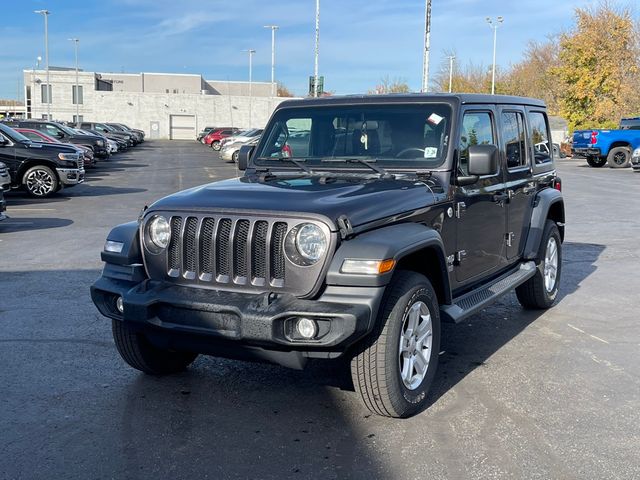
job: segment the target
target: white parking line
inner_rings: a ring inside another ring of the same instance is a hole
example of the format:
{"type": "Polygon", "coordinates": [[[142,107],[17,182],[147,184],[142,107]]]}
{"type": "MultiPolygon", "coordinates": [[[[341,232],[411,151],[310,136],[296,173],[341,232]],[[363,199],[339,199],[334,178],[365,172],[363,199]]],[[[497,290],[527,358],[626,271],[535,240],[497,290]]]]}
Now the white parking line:
{"type": "Polygon", "coordinates": [[[570,324],[567,324],[569,327],[596,340],[606,344],[610,344],[609,342],[601,338],[594,335],[588,333],[581,329],[570,324]]]}

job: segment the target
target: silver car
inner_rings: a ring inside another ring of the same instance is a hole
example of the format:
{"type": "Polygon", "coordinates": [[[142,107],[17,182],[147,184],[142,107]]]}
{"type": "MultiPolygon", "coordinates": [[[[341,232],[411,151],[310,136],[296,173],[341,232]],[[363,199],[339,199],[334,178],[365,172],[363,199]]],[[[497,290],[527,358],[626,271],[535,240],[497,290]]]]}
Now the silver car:
{"type": "Polygon", "coordinates": [[[9,190],[11,185],[11,178],[7,167],[4,163],[0,162],[0,191],[5,190],[9,190]]]}
{"type": "Polygon", "coordinates": [[[240,148],[244,145],[256,145],[260,138],[259,136],[257,137],[225,144],[220,151],[220,157],[223,161],[228,162],[233,162],[237,163],[237,160],[240,148]]]}

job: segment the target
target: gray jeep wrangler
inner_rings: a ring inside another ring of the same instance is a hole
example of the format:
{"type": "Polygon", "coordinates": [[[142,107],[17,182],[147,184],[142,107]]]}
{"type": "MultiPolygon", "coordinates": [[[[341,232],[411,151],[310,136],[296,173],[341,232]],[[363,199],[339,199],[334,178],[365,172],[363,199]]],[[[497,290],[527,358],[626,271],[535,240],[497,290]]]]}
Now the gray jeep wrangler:
{"type": "Polygon", "coordinates": [[[405,418],[424,409],[438,363],[442,321],[460,322],[514,289],[523,308],[548,309],[557,297],[561,273],[565,215],[561,187],[551,154],[534,147],[551,139],[545,105],[539,100],[507,96],[414,94],[406,95],[339,97],[285,101],[275,110],[258,145],[242,148],[237,161],[242,177],[197,187],[163,198],[144,210],[139,219],[113,228],[103,250],[104,271],[90,290],[99,312],[111,319],[117,349],[127,364],[148,374],[167,374],[184,370],[199,354],[268,361],[300,369],[308,359],[349,358],[354,386],[368,409],[380,415],[405,418]]]}

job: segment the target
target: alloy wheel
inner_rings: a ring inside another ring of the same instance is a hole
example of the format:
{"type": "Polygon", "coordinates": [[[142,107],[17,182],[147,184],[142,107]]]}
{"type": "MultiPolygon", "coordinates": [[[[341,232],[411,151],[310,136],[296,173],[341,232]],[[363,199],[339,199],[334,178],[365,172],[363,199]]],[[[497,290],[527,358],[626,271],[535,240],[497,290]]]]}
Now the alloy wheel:
{"type": "Polygon", "coordinates": [[[556,284],[558,264],[558,245],[556,240],[554,237],[550,237],[547,244],[544,265],[544,282],[546,291],[550,293],[554,290],[556,284]]]}
{"type": "Polygon", "coordinates": [[[433,329],[429,307],[423,301],[416,301],[407,311],[403,320],[400,338],[399,351],[399,370],[404,386],[410,390],[416,390],[422,383],[428,370],[431,353],[433,336],[433,329]]]}
{"type": "Polygon", "coordinates": [[[40,196],[45,196],[53,192],[55,182],[50,173],[44,170],[37,169],[30,172],[27,176],[26,181],[26,185],[28,189],[33,195],[40,196]]]}

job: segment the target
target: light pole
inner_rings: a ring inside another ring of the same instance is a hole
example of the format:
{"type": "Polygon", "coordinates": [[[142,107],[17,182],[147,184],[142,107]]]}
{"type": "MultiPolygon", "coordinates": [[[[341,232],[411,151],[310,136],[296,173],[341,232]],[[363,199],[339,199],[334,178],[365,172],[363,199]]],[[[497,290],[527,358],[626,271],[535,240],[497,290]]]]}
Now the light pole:
{"type": "Polygon", "coordinates": [[[494,95],[495,93],[495,83],[496,61],[496,52],[497,30],[499,25],[503,23],[504,19],[502,16],[498,16],[495,21],[491,17],[486,17],[486,20],[491,28],[492,28],[494,32],[493,39],[493,53],[492,76],[492,81],[491,94],[494,95]]]}
{"type": "Polygon", "coordinates": [[[271,73],[272,93],[272,97],[276,97],[275,71],[275,33],[280,27],[276,25],[267,25],[263,28],[270,28],[272,36],[271,55],[271,73]]]}
{"type": "Polygon", "coordinates": [[[79,85],[78,60],[78,54],[79,38],[71,38],[67,40],[74,42],[75,58],[75,64],[76,84],[75,88],[76,118],[76,123],[80,123],[79,110],[79,102],[80,98],[79,85]]]}
{"type": "Polygon", "coordinates": [[[449,60],[449,93],[453,92],[452,91],[452,87],[453,69],[453,62],[455,58],[455,56],[451,55],[447,57],[449,60]]]}
{"type": "Polygon", "coordinates": [[[37,10],[33,12],[44,16],[45,38],[45,56],[46,78],[46,82],[47,86],[45,87],[47,94],[47,120],[51,119],[50,109],[51,101],[51,87],[49,81],[49,62],[48,39],[48,17],[50,13],[48,10],[37,10]]]}
{"type": "Polygon", "coordinates": [[[426,93],[428,90],[429,64],[430,46],[431,15],[431,0],[426,0],[425,9],[425,36],[424,41],[423,64],[422,85],[421,92],[426,93]]]}
{"type": "Polygon", "coordinates": [[[252,60],[253,56],[257,51],[254,49],[247,49],[242,51],[249,53],[249,123],[248,128],[251,128],[252,124],[252,60]]]}
{"type": "Polygon", "coordinates": [[[313,96],[318,98],[318,90],[319,74],[318,70],[319,66],[319,52],[320,20],[320,0],[316,0],[316,7],[315,30],[315,42],[314,65],[314,89],[313,96]]]}

